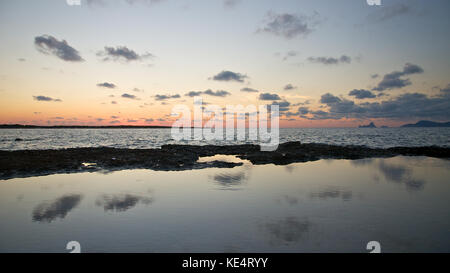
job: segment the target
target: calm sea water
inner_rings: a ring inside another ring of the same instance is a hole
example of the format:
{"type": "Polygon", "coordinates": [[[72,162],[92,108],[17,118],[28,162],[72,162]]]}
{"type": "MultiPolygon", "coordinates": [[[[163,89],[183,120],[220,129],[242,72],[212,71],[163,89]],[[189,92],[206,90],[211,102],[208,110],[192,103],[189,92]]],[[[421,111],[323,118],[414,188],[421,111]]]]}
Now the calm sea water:
{"type": "MultiPolygon", "coordinates": [[[[0,150],[37,149],[55,149],[73,147],[94,147],[105,146],[121,148],[158,148],[165,144],[189,144],[196,145],[211,144],[224,145],[244,143],[256,143],[251,141],[183,141],[177,142],[171,138],[171,129],[0,129],[0,150]],[[16,141],[19,137],[23,141],[16,141]]],[[[364,145],[372,147],[415,146],[426,146],[430,145],[445,146],[450,146],[450,128],[379,128],[375,129],[369,128],[302,128],[300,129],[280,129],[280,143],[291,141],[300,141],[304,143],[322,143],[342,145],[364,145]]]]}
{"type": "MultiPolygon", "coordinates": [[[[321,160],[313,162],[291,164],[286,166],[264,165],[255,166],[247,162],[242,166],[229,169],[214,168],[188,171],[171,171],[131,170],[103,173],[62,174],[0,181],[0,252],[67,252],[66,243],[74,240],[80,243],[82,252],[366,252],[367,241],[379,241],[382,252],[450,252],[450,161],[423,157],[396,157],[387,159],[343,160],[321,160]]],[[[236,160],[230,156],[216,156],[215,159],[236,160]]]]}

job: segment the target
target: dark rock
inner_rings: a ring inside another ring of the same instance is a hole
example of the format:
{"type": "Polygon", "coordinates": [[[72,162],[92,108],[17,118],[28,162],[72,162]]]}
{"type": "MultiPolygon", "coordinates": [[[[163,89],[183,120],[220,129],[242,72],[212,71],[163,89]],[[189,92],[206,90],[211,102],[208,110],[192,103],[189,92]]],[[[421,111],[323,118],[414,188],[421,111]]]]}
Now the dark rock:
{"type": "Polygon", "coordinates": [[[197,163],[199,157],[212,156],[217,154],[232,155],[248,160],[253,164],[269,164],[284,165],[297,162],[304,162],[322,159],[357,159],[373,157],[390,157],[399,155],[412,156],[426,156],[450,159],[450,148],[433,146],[425,147],[397,147],[385,149],[373,148],[362,146],[341,146],[322,144],[303,144],[299,142],[287,142],[279,145],[278,150],[271,152],[263,152],[258,145],[231,145],[219,146],[207,145],[203,146],[185,145],[165,145],[158,149],[122,149],[105,147],[91,148],[77,148],[54,150],[34,150],[0,151],[0,179],[8,179],[16,177],[24,177],[62,173],[123,170],[124,169],[136,169],[140,168],[156,170],[186,170],[212,167],[227,168],[241,165],[243,163],[230,163],[218,161],[197,163]],[[96,163],[95,168],[86,168],[82,166],[84,162],[96,163]]]}

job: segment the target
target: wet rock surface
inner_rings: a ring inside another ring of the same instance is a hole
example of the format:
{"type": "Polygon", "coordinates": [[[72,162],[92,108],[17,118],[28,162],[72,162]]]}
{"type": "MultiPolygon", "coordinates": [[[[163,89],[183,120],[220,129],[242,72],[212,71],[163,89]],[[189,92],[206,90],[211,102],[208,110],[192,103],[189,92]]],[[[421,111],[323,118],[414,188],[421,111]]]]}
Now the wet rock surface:
{"type": "Polygon", "coordinates": [[[410,156],[425,156],[450,159],[450,148],[430,146],[426,147],[397,147],[385,149],[377,149],[360,146],[339,146],[323,144],[303,144],[299,142],[287,142],[279,145],[278,150],[271,152],[261,152],[259,145],[239,145],[219,146],[207,145],[203,146],[185,145],[165,145],[158,149],[123,149],[103,147],[95,148],[77,148],[53,150],[34,150],[0,151],[0,179],[5,179],[62,173],[105,171],[110,171],[128,169],[177,170],[184,170],[214,167],[223,168],[229,168],[243,164],[218,161],[206,162],[196,162],[200,157],[213,156],[218,154],[229,155],[234,155],[242,159],[248,160],[253,164],[269,164],[284,165],[297,162],[304,162],[322,159],[359,159],[373,157],[391,157],[399,155],[410,156]],[[88,166],[82,163],[95,163],[88,166]]]}

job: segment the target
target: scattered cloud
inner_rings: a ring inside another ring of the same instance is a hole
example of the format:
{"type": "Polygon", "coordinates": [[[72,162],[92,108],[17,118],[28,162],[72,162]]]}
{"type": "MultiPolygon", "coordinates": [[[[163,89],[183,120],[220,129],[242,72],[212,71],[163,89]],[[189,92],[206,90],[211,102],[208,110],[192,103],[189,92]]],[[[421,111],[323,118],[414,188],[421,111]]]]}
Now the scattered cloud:
{"type": "Polygon", "coordinates": [[[120,60],[128,62],[133,61],[141,61],[147,58],[154,57],[151,53],[137,54],[134,50],[130,49],[125,46],[117,46],[116,48],[112,47],[105,46],[103,51],[98,51],[97,56],[103,57],[102,61],[107,61],[111,60],[115,61],[120,60]]]}
{"type": "Polygon", "coordinates": [[[292,85],[293,84],[288,84],[286,85],[285,85],[283,89],[286,91],[291,90],[297,89],[297,87],[292,85]]]}
{"type": "Polygon", "coordinates": [[[407,78],[402,79],[401,77],[414,74],[419,74],[425,72],[420,66],[410,63],[406,63],[402,71],[396,71],[386,74],[383,78],[373,90],[378,91],[382,91],[401,88],[407,86],[411,84],[410,80],[407,78]]]}
{"type": "Polygon", "coordinates": [[[291,39],[297,37],[305,37],[315,30],[313,29],[317,23],[317,19],[318,15],[317,13],[310,17],[303,15],[299,14],[283,13],[279,14],[271,12],[269,12],[264,19],[264,25],[257,29],[257,33],[267,33],[283,37],[287,39],[291,39]]]}
{"type": "Polygon", "coordinates": [[[261,95],[260,93],[259,99],[262,100],[281,100],[281,99],[278,94],[262,93],[261,95]]]}
{"type": "Polygon", "coordinates": [[[41,95],[37,96],[33,96],[33,99],[37,101],[54,102],[62,102],[62,100],[60,99],[56,99],[46,96],[41,95]]]}
{"type": "Polygon", "coordinates": [[[359,90],[355,89],[351,91],[350,91],[348,95],[350,96],[354,96],[356,99],[360,99],[375,98],[376,96],[376,95],[372,93],[372,92],[368,90],[361,89],[359,90]]]}
{"type": "Polygon", "coordinates": [[[450,96],[447,94],[442,94],[439,96],[431,97],[421,93],[406,93],[391,99],[373,103],[366,102],[358,104],[351,100],[340,98],[328,93],[322,96],[321,103],[328,105],[329,112],[322,111],[310,112],[314,117],[310,119],[330,119],[353,118],[388,118],[392,119],[419,118],[446,120],[450,119],[450,96]]]}
{"type": "Polygon", "coordinates": [[[156,96],[155,94],[155,100],[160,101],[164,100],[173,99],[179,98],[182,97],[178,94],[172,95],[161,95],[157,94],[156,96]]]}
{"type": "Polygon", "coordinates": [[[232,94],[228,91],[222,90],[213,91],[210,89],[203,91],[191,91],[185,94],[185,96],[192,97],[199,96],[203,94],[213,96],[220,97],[224,97],[232,94]]]}
{"type": "Polygon", "coordinates": [[[245,92],[249,92],[249,93],[253,92],[255,93],[260,91],[257,90],[252,88],[246,87],[242,88],[241,87],[240,91],[245,92]]]}
{"type": "Polygon", "coordinates": [[[134,95],[128,94],[129,93],[125,93],[120,96],[123,98],[138,100],[139,98],[134,95]]]}
{"type": "Polygon", "coordinates": [[[96,85],[99,87],[101,87],[113,89],[116,88],[116,85],[112,83],[104,82],[105,83],[100,83],[96,85]]]}
{"type": "Polygon", "coordinates": [[[225,71],[225,70],[212,77],[213,80],[220,81],[229,81],[244,82],[245,79],[249,77],[243,74],[230,71],[225,71]]]}
{"type": "Polygon", "coordinates": [[[309,57],[308,60],[309,61],[313,63],[318,63],[326,65],[332,65],[343,64],[347,63],[347,64],[351,63],[352,60],[351,57],[350,57],[346,55],[342,55],[342,56],[338,58],[330,57],[309,57]]]}
{"type": "Polygon", "coordinates": [[[74,62],[80,62],[85,60],[80,56],[78,51],[72,47],[64,40],[60,41],[52,36],[48,35],[41,35],[43,36],[38,36],[34,38],[34,43],[37,49],[42,53],[49,55],[53,55],[65,61],[74,62]]]}

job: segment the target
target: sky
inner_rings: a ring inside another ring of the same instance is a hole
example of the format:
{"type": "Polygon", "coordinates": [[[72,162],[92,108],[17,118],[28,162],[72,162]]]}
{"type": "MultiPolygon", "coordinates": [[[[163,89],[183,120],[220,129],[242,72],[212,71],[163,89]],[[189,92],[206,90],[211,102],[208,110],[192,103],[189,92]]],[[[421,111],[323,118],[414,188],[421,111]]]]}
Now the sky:
{"type": "Polygon", "coordinates": [[[378,126],[396,126],[421,120],[450,121],[450,18],[450,0],[381,0],[381,6],[368,5],[366,0],[96,0],[81,0],[80,5],[69,5],[66,0],[0,0],[0,124],[70,125],[171,125],[176,118],[170,115],[174,105],[183,104],[193,107],[193,95],[200,95],[206,105],[280,105],[280,127],[352,127],[373,122],[378,126]]]}

